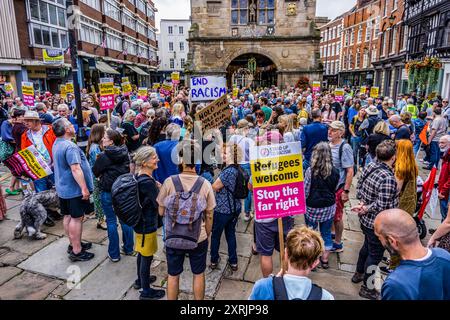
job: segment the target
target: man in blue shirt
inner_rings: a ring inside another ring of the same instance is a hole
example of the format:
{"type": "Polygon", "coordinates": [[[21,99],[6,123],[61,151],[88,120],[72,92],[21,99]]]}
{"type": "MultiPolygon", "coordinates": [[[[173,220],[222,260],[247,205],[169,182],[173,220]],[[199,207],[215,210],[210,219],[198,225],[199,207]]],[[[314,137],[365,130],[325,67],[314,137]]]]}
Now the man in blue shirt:
{"type": "Polygon", "coordinates": [[[414,219],[407,213],[400,209],[392,209],[381,212],[376,218],[374,224],[375,233],[384,247],[392,254],[398,254],[401,258],[400,264],[388,277],[382,287],[381,296],[382,300],[450,300],[450,253],[440,248],[432,249],[424,247],[421,243],[414,219]]]}
{"type": "Polygon", "coordinates": [[[305,126],[301,134],[301,143],[303,151],[303,168],[304,172],[309,168],[312,151],[315,145],[321,142],[328,142],[328,130],[327,126],[321,123],[321,111],[318,109],[316,109],[311,112],[313,123],[305,126]]]}
{"type": "Polygon", "coordinates": [[[81,243],[83,222],[83,218],[90,208],[90,194],[93,190],[93,179],[90,166],[82,150],[70,140],[75,137],[74,127],[65,117],[53,123],[53,128],[56,138],[53,148],[54,171],[56,191],[60,200],[60,206],[61,212],[64,216],[64,225],[65,233],[69,236],[70,244],[67,251],[71,261],[87,261],[93,258],[94,254],[87,251],[93,245],[89,242],[81,243]]]}
{"type": "Polygon", "coordinates": [[[166,129],[166,140],[156,143],[154,147],[160,160],[158,167],[154,172],[154,177],[159,183],[163,184],[166,179],[171,176],[179,174],[179,172],[176,160],[176,151],[179,140],[181,130],[179,126],[175,124],[169,124],[166,129]]]}

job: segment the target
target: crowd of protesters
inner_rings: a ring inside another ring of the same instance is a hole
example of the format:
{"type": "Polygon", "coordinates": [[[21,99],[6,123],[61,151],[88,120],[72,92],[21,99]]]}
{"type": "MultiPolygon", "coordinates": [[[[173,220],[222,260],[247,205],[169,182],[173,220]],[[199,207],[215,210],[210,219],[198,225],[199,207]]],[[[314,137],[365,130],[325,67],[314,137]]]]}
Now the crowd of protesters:
{"type": "MultiPolygon", "coordinates": [[[[108,112],[100,110],[99,97],[94,93],[81,92],[82,119],[78,119],[74,95],[68,94],[65,98],[48,92],[36,98],[35,106],[25,106],[20,97],[4,97],[1,107],[1,161],[16,152],[33,145],[55,173],[31,183],[22,177],[15,175],[5,193],[18,196],[27,187],[39,192],[55,187],[61,202],[61,214],[50,211],[45,224],[52,227],[55,219],[64,219],[64,228],[70,240],[68,255],[72,261],[92,260],[91,243],[81,241],[83,217],[94,212],[98,228],[108,231],[108,258],[115,263],[124,255],[137,255],[137,278],[133,286],[141,291],[140,299],[161,299],[166,291],[150,288],[156,277],[150,275],[150,266],[157,247],[156,230],[162,226],[168,273],[167,297],[177,300],[184,259],[188,255],[193,276],[194,299],[204,299],[208,246],[211,250],[209,268],[216,269],[220,262],[219,247],[223,232],[228,246],[228,266],[233,272],[238,270],[236,226],[240,218],[247,222],[254,218],[254,241],[250,251],[259,257],[263,280],[256,283],[250,299],[334,299],[330,293],[313,285],[307,276],[318,268],[329,269],[329,254],[344,252],[344,208],[349,201],[351,186],[356,187],[357,204],[348,212],[359,216],[364,239],[352,283],[362,283],[360,296],[370,299],[380,299],[380,293],[370,285],[371,267],[382,263],[385,250],[390,254],[385,270],[389,275],[381,293],[382,299],[449,299],[449,271],[450,254],[434,247],[438,245],[449,250],[448,203],[450,183],[450,137],[448,133],[450,110],[447,99],[418,97],[416,93],[401,95],[394,101],[388,97],[370,97],[363,93],[345,88],[345,96],[339,97],[325,90],[320,93],[293,87],[282,90],[272,87],[253,90],[242,88],[235,97],[228,93],[232,117],[220,127],[198,136],[201,126],[194,122],[196,113],[205,108],[207,103],[189,103],[189,88],[181,87],[176,94],[167,96],[150,89],[147,99],[138,99],[136,93],[127,96],[117,95],[114,109],[108,112]],[[306,203],[305,227],[295,227],[293,217],[283,218],[285,248],[280,248],[278,223],[275,219],[255,219],[252,192],[241,199],[233,192],[240,177],[251,177],[250,152],[251,147],[280,143],[300,143],[302,148],[306,203]],[[417,201],[418,162],[427,170],[439,168],[438,189],[442,224],[428,242],[431,249],[421,246],[414,219],[417,201]],[[119,177],[132,172],[138,180],[144,220],[132,227],[118,220],[114,211],[112,187],[119,177]],[[167,245],[173,230],[170,221],[174,205],[177,209],[181,199],[176,195],[189,192],[196,195],[190,208],[192,221],[199,210],[201,219],[195,239],[184,248],[167,245]],[[288,268],[281,273],[281,281],[268,281],[275,272],[272,257],[274,250],[284,250],[288,268]],[[74,143],[81,122],[88,130],[88,146],[82,150],[74,143]],[[435,289],[421,289],[431,276],[435,289]],[[122,246],[119,239],[118,221],[122,234],[122,246]],[[414,268],[415,278],[406,274],[414,268]]],[[[0,221],[6,215],[6,207],[1,194],[0,221]]]]}

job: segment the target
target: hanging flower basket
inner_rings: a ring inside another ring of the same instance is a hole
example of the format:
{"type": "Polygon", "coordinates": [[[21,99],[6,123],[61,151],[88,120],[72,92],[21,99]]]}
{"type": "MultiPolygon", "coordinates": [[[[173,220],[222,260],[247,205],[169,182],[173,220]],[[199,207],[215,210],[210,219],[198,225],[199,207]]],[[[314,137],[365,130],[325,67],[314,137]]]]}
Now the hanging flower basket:
{"type": "Polygon", "coordinates": [[[408,80],[410,89],[414,87],[414,84],[416,84],[421,88],[426,89],[428,84],[433,88],[436,86],[439,78],[439,71],[442,67],[442,63],[439,58],[426,56],[423,60],[415,60],[407,62],[405,67],[408,75],[408,80]]]}

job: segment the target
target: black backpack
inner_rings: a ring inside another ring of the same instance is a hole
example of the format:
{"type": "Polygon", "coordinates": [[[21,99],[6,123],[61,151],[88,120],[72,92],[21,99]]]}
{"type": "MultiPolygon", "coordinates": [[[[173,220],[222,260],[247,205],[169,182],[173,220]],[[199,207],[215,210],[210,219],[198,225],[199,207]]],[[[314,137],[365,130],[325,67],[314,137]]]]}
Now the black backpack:
{"type": "Polygon", "coordinates": [[[248,195],[249,191],[248,186],[249,181],[249,177],[247,173],[238,165],[231,165],[228,167],[234,167],[237,171],[236,181],[234,190],[230,190],[226,188],[228,192],[232,193],[233,197],[240,200],[242,199],[246,199],[248,195]]]}
{"type": "MultiPolygon", "coordinates": [[[[273,277],[272,280],[274,296],[274,300],[289,300],[283,277],[273,277]]],[[[312,284],[311,290],[309,295],[306,300],[322,300],[322,288],[314,284],[312,284]]],[[[292,299],[295,300],[302,300],[300,299],[292,299]]]]}
{"type": "Polygon", "coordinates": [[[113,208],[115,213],[121,222],[133,228],[143,219],[143,215],[142,206],[139,197],[139,193],[138,182],[135,176],[131,172],[118,177],[113,184],[111,191],[113,208]]]}
{"type": "Polygon", "coordinates": [[[122,106],[124,102],[124,100],[121,100],[116,106],[114,109],[114,114],[117,115],[121,115],[119,116],[123,117],[124,113],[123,114],[122,106]]]}

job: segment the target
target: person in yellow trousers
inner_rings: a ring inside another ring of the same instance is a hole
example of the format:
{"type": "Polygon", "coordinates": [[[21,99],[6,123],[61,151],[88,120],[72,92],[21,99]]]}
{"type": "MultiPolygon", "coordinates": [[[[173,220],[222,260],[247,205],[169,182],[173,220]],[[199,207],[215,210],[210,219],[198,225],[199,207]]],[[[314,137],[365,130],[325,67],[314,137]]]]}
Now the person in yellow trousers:
{"type": "Polygon", "coordinates": [[[134,156],[136,167],[139,195],[139,200],[142,207],[142,215],[143,219],[134,227],[135,235],[135,250],[138,254],[137,259],[137,273],[138,277],[133,286],[136,289],[143,289],[140,293],[140,300],[154,300],[163,298],[165,294],[164,290],[151,289],[150,284],[156,280],[156,276],[150,276],[150,270],[153,257],[157,250],[158,206],[156,201],[159,191],[159,185],[152,176],[155,169],[157,169],[159,159],[154,148],[149,146],[144,146],[137,150],[134,156]]]}

